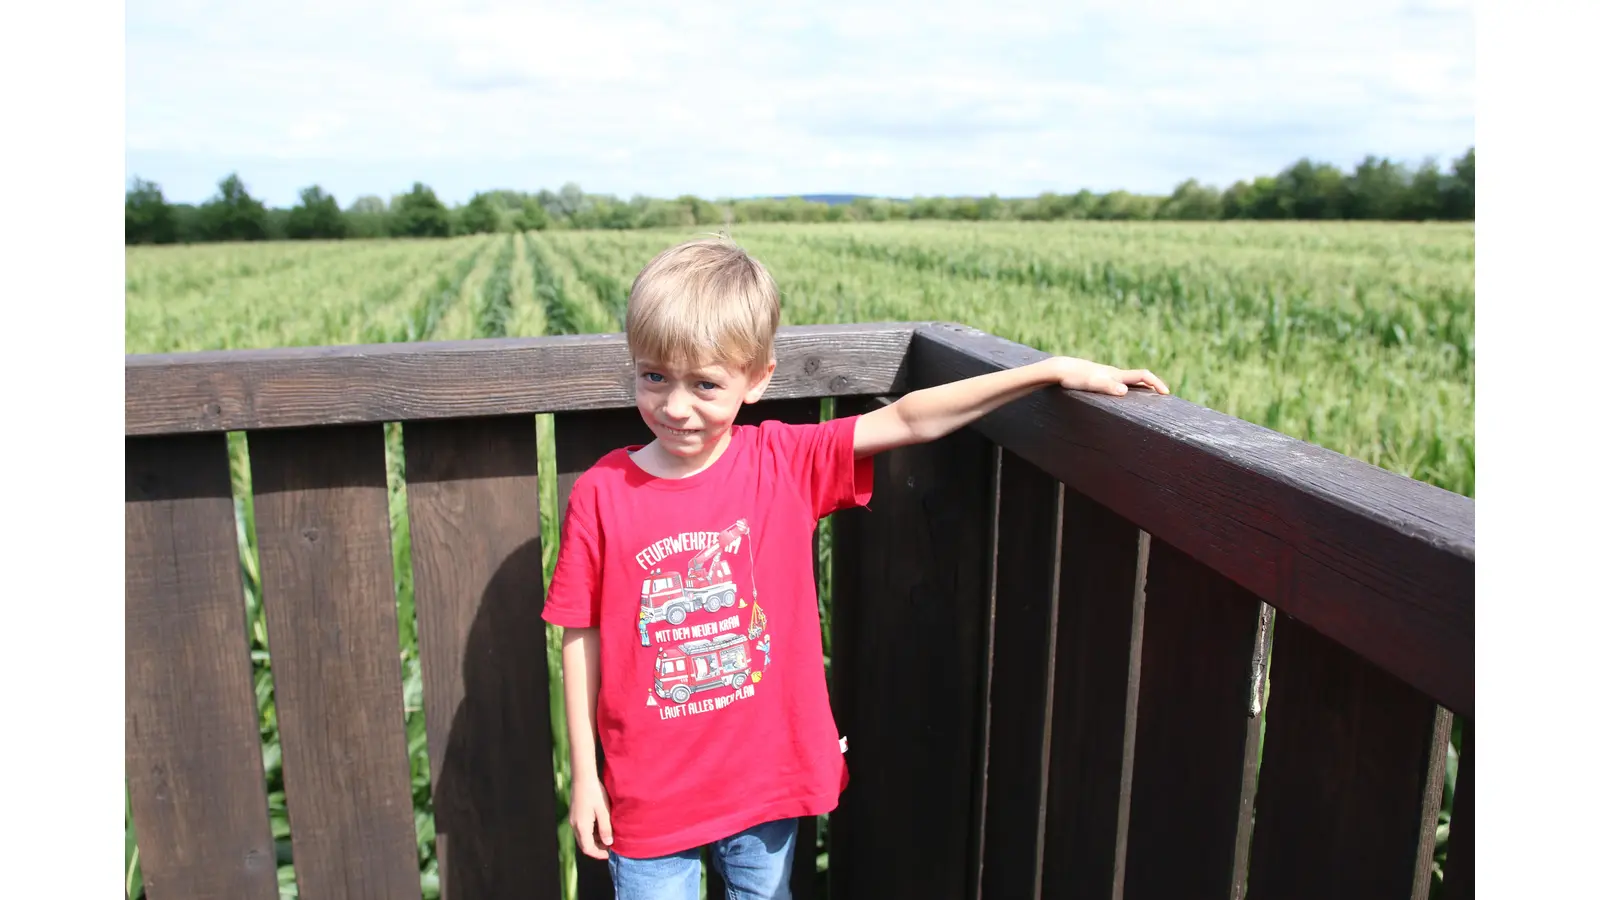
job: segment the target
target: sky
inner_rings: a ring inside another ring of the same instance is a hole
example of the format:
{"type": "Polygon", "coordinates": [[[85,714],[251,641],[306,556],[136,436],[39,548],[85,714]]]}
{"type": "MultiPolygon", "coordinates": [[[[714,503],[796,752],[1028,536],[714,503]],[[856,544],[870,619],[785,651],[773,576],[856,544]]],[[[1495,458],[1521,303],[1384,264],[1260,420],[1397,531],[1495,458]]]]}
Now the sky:
{"type": "Polygon", "coordinates": [[[567,3],[296,0],[272,4],[129,0],[126,5],[126,177],[155,181],[171,202],[203,202],[230,171],[269,206],[293,206],[301,188],[318,183],[347,207],[358,195],[393,196],[421,180],[452,204],[496,187],[530,191],[576,182],[588,193],[713,198],[818,193],[1032,196],[1044,191],[1115,190],[1165,194],[1189,177],[1218,186],[1278,171],[1303,156],[1349,169],[1369,153],[1414,165],[1431,156],[1446,165],[1474,143],[1474,29],[1471,4],[1460,0],[1275,0],[1074,0],[1026,4],[806,0],[787,4],[618,2],[567,3]]]}

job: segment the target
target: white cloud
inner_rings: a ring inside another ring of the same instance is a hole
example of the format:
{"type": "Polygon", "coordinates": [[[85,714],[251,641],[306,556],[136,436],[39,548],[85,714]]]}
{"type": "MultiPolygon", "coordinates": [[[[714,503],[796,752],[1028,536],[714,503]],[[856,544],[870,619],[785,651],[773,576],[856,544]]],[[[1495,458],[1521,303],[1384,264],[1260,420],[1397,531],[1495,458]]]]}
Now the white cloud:
{"type": "Polygon", "coordinates": [[[1404,159],[1458,155],[1473,139],[1473,34],[1470,8],[1463,4],[1373,0],[1335,5],[1234,0],[1206,5],[1148,0],[1001,7],[903,1],[865,6],[833,0],[770,12],[717,4],[475,2],[441,9],[421,2],[213,6],[151,1],[128,8],[128,172],[157,180],[177,199],[200,200],[233,168],[268,202],[289,204],[298,188],[318,180],[347,202],[357,193],[401,191],[420,178],[454,201],[489,187],[535,188],[575,180],[589,190],[619,193],[730,195],[822,191],[1025,194],[1082,187],[1164,191],[1191,174],[1216,184],[1274,171],[1304,154],[1347,167],[1368,152],[1404,159]]]}

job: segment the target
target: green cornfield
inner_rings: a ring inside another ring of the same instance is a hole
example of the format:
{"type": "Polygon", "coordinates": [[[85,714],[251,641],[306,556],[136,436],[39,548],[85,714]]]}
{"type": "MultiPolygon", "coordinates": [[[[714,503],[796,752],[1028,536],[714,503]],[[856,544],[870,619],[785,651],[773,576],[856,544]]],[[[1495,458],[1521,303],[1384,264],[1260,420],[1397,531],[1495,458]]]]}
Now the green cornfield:
{"type": "MultiPolygon", "coordinates": [[[[1048,351],[1156,371],[1183,398],[1468,496],[1474,495],[1474,234],[1473,225],[1267,222],[1187,223],[926,223],[734,226],[731,235],[771,269],[783,293],[785,324],[906,320],[953,320],[1048,351]]],[[[126,353],[144,353],[618,331],[631,277],[658,250],[693,236],[696,229],[632,231],[550,231],[440,239],[132,247],[126,250],[126,353]]],[[[425,898],[438,896],[422,687],[412,594],[401,427],[387,428],[394,563],[419,865],[425,898]]],[[[247,441],[231,435],[241,568],[282,897],[297,897],[255,545],[247,441]]],[[[540,433],[546,578],[557,548],[551,417],[541,416],[540,433]]],[[[557,791],[563,808],[568,785],[563,702],[558,688],[551,693],[557,791]]],[[[127,894],[141,897],[135,830],[128,817],[127,894]]],[[[574,889],[572,840],[563,823],[559,828],[569,898],[574,889]]],[[[546,640],[554,684],[558,670],[559,633],[552,627],[546,640]]]]}

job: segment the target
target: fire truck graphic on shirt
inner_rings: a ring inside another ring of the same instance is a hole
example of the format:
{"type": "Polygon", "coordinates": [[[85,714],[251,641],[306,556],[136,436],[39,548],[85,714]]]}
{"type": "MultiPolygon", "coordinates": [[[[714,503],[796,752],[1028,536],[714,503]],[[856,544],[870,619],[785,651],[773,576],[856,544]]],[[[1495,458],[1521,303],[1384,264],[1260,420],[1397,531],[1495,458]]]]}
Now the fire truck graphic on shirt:
{"type": "Polygon", "coordinates": [[[655,692],[661,698],[684,704],[701,691],[724,687],[742,688],[751,675],[751,662],[748,637],[737,633],[726,633],[710,639],[692,641],[670,648],[662,648],[658,653],[655,684],[655,692]]]}
{"type": "Polygon", "coordinates": [[[662,707],[662,720],[718,710],[733,702],[752,696],[771,658],[766,613],[755,600],[749,553],[739,552],[748,545],[750,528],[743,517],[720,531],[686,531],[654,542],[636,555],[637,562],[646,570],[640,584],[637,625],[642,647],[655,647],[651,685],[645,705],[662,707]]]}
{"type": "Polygon", "coordinates": [[[649,646],[648,626],[664,620],[673,626],[682,625],[690,613],[703,609],[712,613],[735,604],[737,593],[729,563],[723,557],[723,552],[736,553],[749,530],[745,520],[741,519],[711,539],[708,545],[690,560],[685,574],[656,568],[642,582],[640,598],[640,616],[641,646],[649,646]]]}

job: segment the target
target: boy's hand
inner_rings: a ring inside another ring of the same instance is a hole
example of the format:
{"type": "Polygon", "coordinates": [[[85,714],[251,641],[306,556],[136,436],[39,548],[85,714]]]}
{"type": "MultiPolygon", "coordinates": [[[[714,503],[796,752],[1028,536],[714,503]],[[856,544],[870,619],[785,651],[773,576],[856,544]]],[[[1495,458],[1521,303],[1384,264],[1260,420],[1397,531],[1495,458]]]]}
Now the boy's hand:
{"type": "Polygon", "coordinates": [[[586,778],[575,778],[573,782],[569,818],[578,846],[585,855],[601,860],[607,860],[609,855],[608,849],[613,839],[609,810],[609,802],[604,789],[598,778],[593,776],[586,778]]]}
{"type": "Polygon", "coordinates": [[[1085,360],[1066,357],[1057,357],[1051,361],[1058,374],[1058,379],[1062,387],[1070,389],[1097,392],[1118,396],[1126,394],[1129,385],[1144,385],[1161,394],[1169,394],[1168,386],[1148,370],[1125,370],[1085,360]]]}

